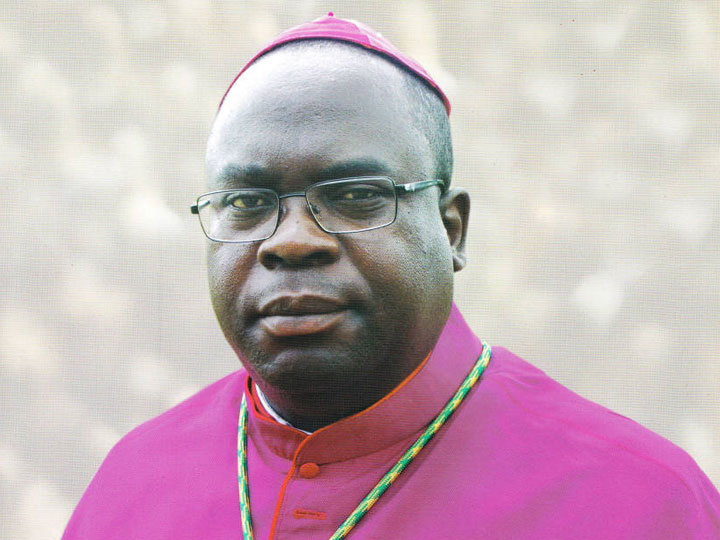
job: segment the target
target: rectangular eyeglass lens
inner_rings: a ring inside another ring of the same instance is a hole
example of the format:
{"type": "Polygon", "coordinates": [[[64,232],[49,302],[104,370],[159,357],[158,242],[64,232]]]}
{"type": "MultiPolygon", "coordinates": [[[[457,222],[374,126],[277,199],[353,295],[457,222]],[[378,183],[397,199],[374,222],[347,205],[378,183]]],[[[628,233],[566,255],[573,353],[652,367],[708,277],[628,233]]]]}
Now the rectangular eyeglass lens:
{"type": "Polygon", "coordinates": [[[325,229],[331,232],[349,232],[384,226],[392,222],[395,218],[396,200],[394,185],[389,178],[367,178],[365,179],[352,179],[316,184],[307,194],[317,220],[325,229]]]}
{"type": "Polygon", "coordinates": [[[211,237],[217,240],[234,242],[252,241],[268,237],[274,230],[276,222],[278,205],[276,196],[270,192],[250,189],[241,189],[210,194],[210,204],[205,205],[200,213],[203,224],[211,237]]]}

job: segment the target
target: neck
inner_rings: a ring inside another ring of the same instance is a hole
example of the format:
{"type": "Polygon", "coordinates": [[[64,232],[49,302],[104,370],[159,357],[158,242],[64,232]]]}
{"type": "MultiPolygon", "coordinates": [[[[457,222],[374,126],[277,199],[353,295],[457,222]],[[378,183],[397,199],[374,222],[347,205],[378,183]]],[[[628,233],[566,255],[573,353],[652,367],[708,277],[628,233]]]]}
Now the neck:
{"type": "Polygon", "coordinates": [[[383,397],[382,395],[376,398],[365,396],[367,400],[359,400],[357,396],[348,395],[346,390],[335,391],[332,397],[322,394],[305,393],[300,395],[274,392],[272,388],[265,389],[258,383],[259,388],[272,411],[293,427],[306,432],[313,432],[323,427],[364,410],[383,397]],[[343,400],[344,395],[347,399],[343,400]]]}
{"type": "Polygon", "coordinates": [[[264,394],[260,388],[254,383],[255,392],[262,406],[268,414],[280,424],[287,425],[294,428],[304,432],[308,434],[312,433],[309,431],[303,430],[293,425],[279,414],[269,402],[264,394]]]}
{"type": "Polygon", "coordinates": [[[417,373],[431,355],[427,354],[424,359],[415,365],[411,371],[400,376],[384,378],[374,384],[357,384],[333,387],[325,391],[289,391],[285,389],[279,389],[256,379],[255,383],[274,412],[293,427],[308,432],[313,432],[321,428],[358,413],[370,407],[398,388],[417,373]]]}

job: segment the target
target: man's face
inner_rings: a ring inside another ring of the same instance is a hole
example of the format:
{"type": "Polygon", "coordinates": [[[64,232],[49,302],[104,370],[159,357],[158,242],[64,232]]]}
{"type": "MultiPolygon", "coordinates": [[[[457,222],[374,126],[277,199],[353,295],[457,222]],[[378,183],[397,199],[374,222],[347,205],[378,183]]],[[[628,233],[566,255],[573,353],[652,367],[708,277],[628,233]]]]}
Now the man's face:
{"type": "MultiPolygon", "coordinates": [[[[305,396],[308,401],[329,391],[344,393],[349,414],[381,398],[411,372],[432,348],[446,320],[452,300],[453,253],[439,208],[438,186],[413,194],[399,195],[397,219],[392,225],[371,231],[332,235],[317,226],[303,197],[281,199],[281,219],[275,234],[267,240],[244,244],[210,243],[208,254],[209,279],[212,301],[222,330],[256,382],[276,404],[284,395],[305,396]]],[[[210,190],[249,186],[271,188],[280,194],[301,191],[314,182],[336,178],[375,175],[389,176],[399,184],[431,179],[431,159],[425,139],[412,127],[397,68],[366,52],[342,49],[310,51],[289,47],[262,58],[242,75],[228,96],[214,126],[208,146],[207,166],[210,190]]]]}

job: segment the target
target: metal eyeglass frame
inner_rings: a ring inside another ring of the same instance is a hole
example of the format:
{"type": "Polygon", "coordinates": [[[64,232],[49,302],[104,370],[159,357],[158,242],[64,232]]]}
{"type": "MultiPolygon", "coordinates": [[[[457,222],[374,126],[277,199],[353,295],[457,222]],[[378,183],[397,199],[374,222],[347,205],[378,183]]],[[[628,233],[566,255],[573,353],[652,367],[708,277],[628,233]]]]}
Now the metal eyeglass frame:
{"type": "MultiPolygon", "coordinates": [[[[274,235],[280,223],[282,212],[279,204],[282,199],[300,196],[304,197],[313,219],[320,229],[329,234],[350,234],[383,228],[394,223],[397,217],[397,194],[412,193],[423,190],[436,185],[440,187],[442,195],[447,190],[445,182],[439,179],[426,180],[403,184],[396,184],[392,178],[384,176],[365,176],[361,177],[353,177],[329,180],[314,183],[308,186],[302,191],[280,194],[273,190],[265,188],[257,188],[258,190],[275,194],[278,200],[277,220],[272,232],[268,235],[261,238],[249,240],[221,240],[211,237],[205,229],[201,220],[199,219],[202,230],[206,237],[213,242],[228,243],[245,243],[260,242],[266,240],[274,235]],[[385,179],[390,181],[394,187],[396,195],[396,202],[393,220],[385,224],[356,230],[337,232],[328,230],[321,225],[312,209],[312,204],[307,198],[307,191],[315,186],[354,181],[360,182],[371,179],[385,179]]],[[[194,204],[190,206],[191,213],[199,216],[200,209],[209,204],[209,200],[201,203],[200,198],[218,193],[230,193],[236,191],[240,191],[245,188],[217,190],[200,195],[194,204]]]]}

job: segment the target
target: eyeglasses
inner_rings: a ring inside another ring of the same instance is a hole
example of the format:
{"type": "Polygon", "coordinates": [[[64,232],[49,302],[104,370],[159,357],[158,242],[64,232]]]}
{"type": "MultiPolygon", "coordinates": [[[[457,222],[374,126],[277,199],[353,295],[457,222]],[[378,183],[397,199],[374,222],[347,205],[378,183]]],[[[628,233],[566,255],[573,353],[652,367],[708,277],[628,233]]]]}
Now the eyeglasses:
{"type": "Polygon", "coordinates": [[[290,197],[304,196],[310,212],[321,229],[328,233],[339,234],[352,233],[381,228],[392,224],[396,219],[398,193],[412,193],[438,185],[444,192],[445,184],[440,180],[429,180],[397,185],[389,177],[354,177],[318,182],[307,187],[305,191],[280,195],[271,189],[261,188],[242,188],[215,191],[201,195],[190,209],[192,213],[198,215],[203,232],[211,241],[237,243],[261,241],[271,237],[277,229],[280,219],[280,200],[290,197]]]}

